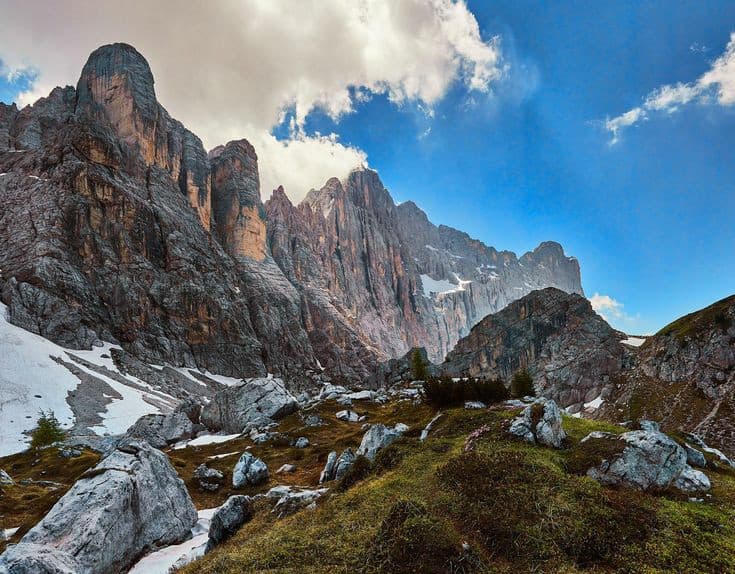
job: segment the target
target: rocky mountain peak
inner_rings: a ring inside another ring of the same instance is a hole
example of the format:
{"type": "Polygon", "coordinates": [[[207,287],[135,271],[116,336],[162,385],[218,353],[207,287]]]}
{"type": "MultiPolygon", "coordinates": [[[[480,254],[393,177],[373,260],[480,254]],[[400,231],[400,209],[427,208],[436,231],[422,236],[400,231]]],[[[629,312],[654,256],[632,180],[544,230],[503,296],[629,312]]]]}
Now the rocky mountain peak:
{"type": "Polygon", "coordinates": [[[77,86],[78,100],[81,105],[92,103],[101,106],[107,113],[113,125],[125,128],[120,135],[127,135],[133,126],[125,125],[127,117],[134,111],[142,117],[152,121],[157,117],[158,107],[154,89],[154,78],[147,61],[134,47],[123,43],[116,43],[103,46],[92,52],[83,68],[77,86]]]}
{"type": "Polygon", "coordinates": [[[209,154],[211,165],[212,208],[217,232],[224,247],[232,256],[249,258],[261,261],[267,256],[265,215],[260,196],[260,185],[256,153],[254,147],[244,138],[213,149],[209,154]]]}

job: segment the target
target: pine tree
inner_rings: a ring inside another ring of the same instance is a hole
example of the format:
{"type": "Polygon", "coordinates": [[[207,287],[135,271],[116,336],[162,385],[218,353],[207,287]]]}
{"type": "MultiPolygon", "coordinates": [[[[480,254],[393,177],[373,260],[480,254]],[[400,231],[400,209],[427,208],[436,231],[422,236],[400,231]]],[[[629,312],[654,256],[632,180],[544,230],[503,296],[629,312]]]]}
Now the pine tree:
{"type": "Polygon", "coordinates": [[[525,396],[534,396],[535,394],[532,377],[526,368],[522,368],[514,373],[511,382],[511,396],[515,398],[521,398],[525,396]]]}
{"type": "Polygon", "coordinates": [[[36,427],[31,434],[31,448],[36,449],[51,445],[55,443],[59,442],[65,438],[65,433],[61,427],[61,425],[52,410],[45,412],[41,409],[39,418],[36,427]]]}
{"type": "Polygon", "coordinates": [[[420,349],[416,348],[413,352],[412,357],[412,375],[414,380],[421,380],[425,381],[428,377],[428,373],[427,368],[421,353],[420,349]]]}

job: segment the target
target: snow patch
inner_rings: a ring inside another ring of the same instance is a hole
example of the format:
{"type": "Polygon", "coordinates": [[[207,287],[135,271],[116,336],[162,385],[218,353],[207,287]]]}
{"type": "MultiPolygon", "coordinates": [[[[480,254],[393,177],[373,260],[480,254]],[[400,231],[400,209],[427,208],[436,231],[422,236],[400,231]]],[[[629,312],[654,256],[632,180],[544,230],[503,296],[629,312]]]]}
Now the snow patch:
{"type": "Polygon", "coordinates": [[[176,443],[173,448],[177,450],[192,446],[200,446],[225,442],[232,440],[241,436],[242,433],[237,433],[228,435],[210,434],[201,435],[193,439],[176,443]]]}
{"type": "Polygon", "coordinates": [[[445,279],[441,280],[436,280],[425,274],[420,275],[422,283],[424,297],[429,298],[433,295],[442,296],[451,293],[456,293],[465,290],[465,286],[473,281],[469,280],[463,280],[455,273],[453,273],[456,283],[453,283],[445,279]]]}
{"type": "Polygon", "coordinates": [[[640,347],[646,340],[645,338],[633,337],[628,336],[628,338],[621,341],[624,345],[625,344],[635,347],[640,347]]]}

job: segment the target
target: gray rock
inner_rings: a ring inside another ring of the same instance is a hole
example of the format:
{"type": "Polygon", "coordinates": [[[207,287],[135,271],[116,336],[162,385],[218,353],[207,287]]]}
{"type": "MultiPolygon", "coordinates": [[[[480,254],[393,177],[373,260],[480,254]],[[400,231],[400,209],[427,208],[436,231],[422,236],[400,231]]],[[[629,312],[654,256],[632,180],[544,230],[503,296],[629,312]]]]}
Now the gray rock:
{"type": "Polygon", "coordinates": [[[660,431],[660,426],[657,422],[650,420],[644,420],[639,420],[639,426],[641,430],[648,431],[660,431]]]}
{"type": "Polygon", "coordinates": [[[661,490],[673,485],[677,479],[688,466],[686,462],[687,458],[686,451],[667,435],[657,431],[636,430],[617,436],[601,433],[594,437],[597,440],[620,441],[620,453],[611,460],[605,460],[598,466],[588,470],[587,475],[606,485],[619,486],[627,486],[642,490],[661,490]]]}
{"type": "Polygon", "coordinates": [[[272,511],[279,519],[290,515],[304,508],[311,507],[315,504],[316,500],[329,490],[326,488],[311,490],[307,489],[303,490],[292,490],[283,494],[276,503],[272,511]]]}
{"type": "Polygon", "coordinates": [[[206,464],[200,464],[194,471],[193,476],[202,490],[206,490],[212,492],[219,490],[224,483],[224,475],[221,471],[207,467],[206,464]]]}
{"type": "Polygon", "coordinates": [[[146,441],[155,448],[163,448],[173,443],[191,438],[193,434],[193,424],[185,413],[180,412],[165,414],[150,414],[140,417],[125,433],[126,438],[141,439],[146,441]]]}
{"type": "Polygon", "coordinates": [[[292,473],[296,471],[297,469],[296,465],[290,464],[283,464],[276,472],[276,474],[292,473]]]}
{"type": "Polygon", "coordinates": [[[245,486],[253,486],[258,485],[266,481],[269,476],[267,465],[260,459],[248,452],[244,452],[234,467],[232,481],[233,487],[238,488],[245,486]]]}
{"type": "Polygon", "coordinates": [[[555,448],[560,448],[566,438],[566,434],[563,428],[561,413],[555,401],[550,399],[539,398],[525,408],[520,415],[513,420],[509,429],[509,433],[531,443],[537,443],[555,448]]]}
{"type": "Polygon", "coordinates": [[[206,550],[207,553],[216,546],[230,537],[244,524],[252,518],[254,511],[252,501],[250,497],[242,495],[235,495],[229,497],[225,503],[216,510],[210,522],[209,535],[206,550]]]}
{"type": "Polygon", "coordinates": [[[684,447],[687,455],[687,462],[689,465],[698,467],[702,468],[706,467],[706,459],[703,453],[688,443],[685,443],[684,447]]]}
{"type": "Polygon", "coordinates": [[[309,439],[306,437],[300,437],[295,441],[294,446],[296,448],[302,449],[307,447],[311,444],[310,443],[309,439]]]}
{"type": "Polygon", "coordinates": [[[331,451],[328,456],[324,467],[320,475],[319,482],[320,484],[334,479],[334,470],[337,460],[337,451],[331,451]]]}
{"type": "Polygon", "coordinates": [[[143,442],[130,440],[121,445],[94,468],[83,475],[38,524],[23,537],[20,544],[10,547],[0,558],[0,572],[4,568],[13,573],[73,572],[77,574],[111,574],[126,570],[146,551],[185,541],[197,519],[197,513],[184,485],[164,454],[143,442]]]}
{"type": "Polygon", "coordinates": [[[361,443],[356,454],[365,456],[372,461],[379,450],[390,444],[401,436],[409,427],[400,423],[391,429],[382,424],[372,425],[363,436],[361,443]]]}
{"type": "Polygon", "coordinates": [[[64,459],[73,458],[81,456],[82,452],[80,450],[70,447],[64,447],[59,449],[58,454],[59,457],[64,459]]]}
{"type": "Polygon", "coordinates": [[[682,491],[688,493],[697,493],[709,491],[711,488],[711,484],[709,479],[702,471],[694,469],[687,464],[684,469],[674,482],[673,486],[682,491]]]}
{"type": "Polygon", "coordinates": [[[338,420],[349,422],[357,422],[360,420],[360,416],[355,411],[349,410],[343,410],[336,413],[335,415],[338,420]]]}
{"type": "Polygon", "coordinates": [[[464,404],[464,408],[467,409],[483,409],[487,407],[488,406],[484,403],[480,401],[466,401],[464,404]]]}
{"type": "Polygon", "coordinates": [[[305,425],[309,427],[315,427],[322,426],[325,424],[323,419],[319,415],[311,414],[306,416],[303,420],[305,425]]]}
{"type": "Polygon", "coordinates": [[[241,432],[248,426],[263,426],[288,415],[294,412],[299,408],[297,400],[286,388],[282,380],[275,378],[260,378],[248,380],[239,385],[227,387],[218,392],[210,403],[203,408],[201,415],[201,422],[214,432],[221,431],[230,433],[241,432]]]}
{"type": "Polygon", "coordinates": [[[14,484],[14,481],[8,473],[2,469],[0,469],[0,485],[10,485],[14,484]]]}

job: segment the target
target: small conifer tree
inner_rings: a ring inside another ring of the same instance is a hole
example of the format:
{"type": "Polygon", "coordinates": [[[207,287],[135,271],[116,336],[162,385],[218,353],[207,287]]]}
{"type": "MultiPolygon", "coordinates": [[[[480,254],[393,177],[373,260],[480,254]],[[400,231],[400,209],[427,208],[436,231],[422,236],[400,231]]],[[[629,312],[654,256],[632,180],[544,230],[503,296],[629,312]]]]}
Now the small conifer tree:
{"type": "Polygon", "coordinates": [[[420,349],[413,350],[411,364],[412,372],[412,376],[414,380],[427,380],[428,376],[427,366],[422,356],[420,349]]]}
{"type": "Polygon", "coordinates": [[[31,448],[38,449],[59,442],[65,438],[65,433],[61,427],[60,423],[52,410],[45,412],[41,409],[40,415],[35,428],[31,433],[31,448]]]}
{"type": "Polygon", "coordinates": [[[534,396],[535,394],[532,377],[526,368],[522,368],[515,372],[511,380],[511,396],[515,398],[521,398],[525,396],[534,396]]]}

